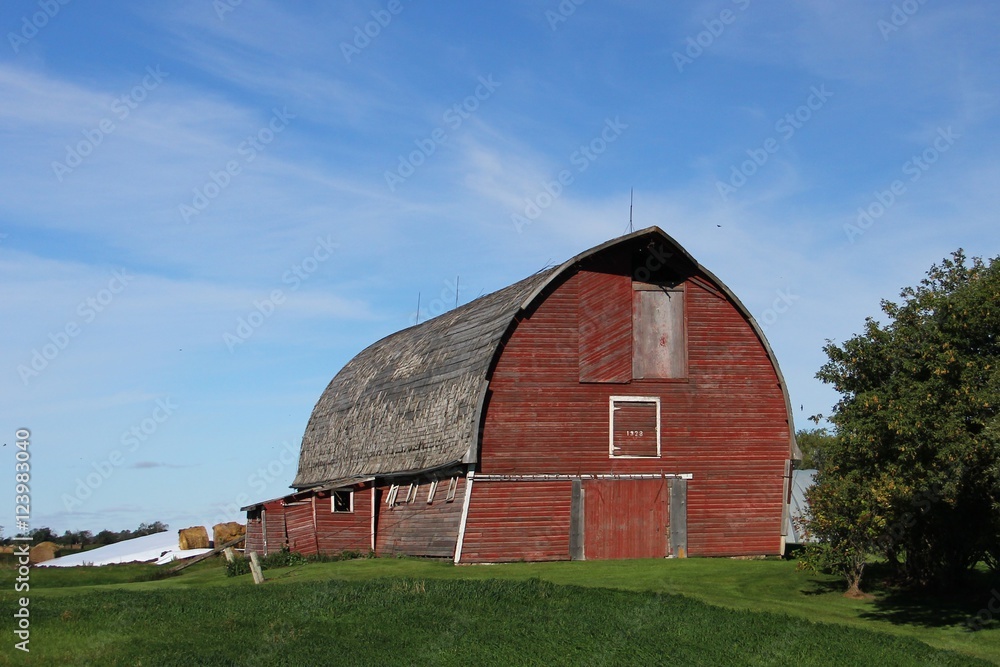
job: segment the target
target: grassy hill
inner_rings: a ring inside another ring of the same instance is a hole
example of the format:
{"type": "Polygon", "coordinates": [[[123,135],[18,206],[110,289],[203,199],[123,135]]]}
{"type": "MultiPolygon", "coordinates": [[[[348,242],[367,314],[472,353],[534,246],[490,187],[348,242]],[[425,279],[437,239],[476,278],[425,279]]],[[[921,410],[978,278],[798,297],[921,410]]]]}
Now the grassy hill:
{"type": "MultiPolygon", "coordinates": [[[[0,662],[44,664],[577,664],[850,665],[983,664],[972,656],[1000,662],[1000,629],[971,633],[963,626],[968,606],[884,598],[871,601],[845,600],[829,578],[796,571],[792,562],[715,560],[542,563],[455,567],[446,563],[408,559],[379,559],[314,564],[267,571],[268,583],[254,587],[249,577],[226,578],[220,563],[210,562],[164,580],[153,566],[35,570],[32,574],[32,654],[26,658],[6,646],[0,662]]],[[[0,593],[4,608],[12,608],[13,592],[0,593]]]]}

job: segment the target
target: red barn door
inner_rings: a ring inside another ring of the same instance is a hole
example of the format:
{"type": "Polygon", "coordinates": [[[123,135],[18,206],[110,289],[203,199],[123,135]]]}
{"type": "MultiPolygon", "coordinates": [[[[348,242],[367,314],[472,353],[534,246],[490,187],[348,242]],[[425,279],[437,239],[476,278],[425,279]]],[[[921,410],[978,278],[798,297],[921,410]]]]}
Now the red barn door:
{"type": "Polygon", "coordinates": [[[583,481],[585,522],[584,533],[585,555],[587,560],[646,558],[659,558],[668,556],[668,487],[666,479],[643,480],[615,479],[583,481]]]}
{"type": "MultiPolygon", "coordinates": [[[[285,519],[288,543],[290,551],[310,555],[317,553],[317,536],[315,524],[314,505],[314,497],[308,500],[286,503],[285,510],[285,519]]],[[[279,550],[271,548],[272,552],[279,550]]]]}

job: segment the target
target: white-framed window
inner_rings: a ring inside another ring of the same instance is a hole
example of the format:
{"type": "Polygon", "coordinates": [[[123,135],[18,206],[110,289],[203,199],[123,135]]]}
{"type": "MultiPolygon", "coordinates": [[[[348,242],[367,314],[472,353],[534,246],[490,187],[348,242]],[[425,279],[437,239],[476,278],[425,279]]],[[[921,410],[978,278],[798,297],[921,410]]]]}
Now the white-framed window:
{"type": "Polygon", "coordinates": [[[435,496],[438,484],[438,480],[432,480],[429,485],[427,500],[427,504],[432,504],[435,496]]]}
{"type": "Polygon", "coordinates": [[[354,513],[354,494],[352,490],[334,490],[331,495],[331,512],[336,513],[354,513]]]}
{"type": "Polygon", "coordinates": [[[404,502],[408,504],[413,502],[416,500],[418,489],[418,485],[416,482],[412,482],[409,486],[407,492],[406,497],[404,502]]]}
{"type": "Polygon", "coordinates": [[[387,494],[386,501],[387,506],[391,507],[395,505],[399,487],[397,484],[392,484],[387,494]]]}
{"type": "Polygon", "coordinates": [[[610,422],[609,435],[609,458],[659,458],[661,454],[660,426],[661,420],[661,405],[659,397],[621,396],[611,396],[609,403],[610,422]]]}
{"type": "Polygon", "coordinates": [[[456,496],[458,484],[458,476],[451,478],[449,484],[448,491],[446,497],[446,502],[453,502],[456,496]]]}

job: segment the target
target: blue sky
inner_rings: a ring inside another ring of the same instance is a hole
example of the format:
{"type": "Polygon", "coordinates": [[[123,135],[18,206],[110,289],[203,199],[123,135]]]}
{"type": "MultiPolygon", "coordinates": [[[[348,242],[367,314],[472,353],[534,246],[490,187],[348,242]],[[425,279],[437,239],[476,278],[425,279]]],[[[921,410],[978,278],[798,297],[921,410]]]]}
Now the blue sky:
{"type": "MultiPolygon", "coordinates": [[[[148,4],[8,1],[0,9],[0,303],[4,317],[0,343],[0,428],[8,469],[0,474],[0,496],[13,499],[15,431],[31,429],[32,525],[63,529],[120,529],[159,519],[176,528],[238,517],[233,506],[284,494],[293,476],[299,441],[314,403],[340,366],[371,342],[414,322],[419,293],[423,320],[455,305],[473,299],[625,232],[632,187],[635,227],[660,226],[731,287],[766,328],[790,388],[799,428],[814,413],[829,413],[836,394],[815,380],[825,340],[843,341],[931,265],[961,246],[971,255],[997,256],[999,195],[1000,7],[990,2],[829,0],[679,2],[514,1],[501,3],[199,1],[148,4]]],[[[13,532],[13,502],[0,525],[13,532]]]]}

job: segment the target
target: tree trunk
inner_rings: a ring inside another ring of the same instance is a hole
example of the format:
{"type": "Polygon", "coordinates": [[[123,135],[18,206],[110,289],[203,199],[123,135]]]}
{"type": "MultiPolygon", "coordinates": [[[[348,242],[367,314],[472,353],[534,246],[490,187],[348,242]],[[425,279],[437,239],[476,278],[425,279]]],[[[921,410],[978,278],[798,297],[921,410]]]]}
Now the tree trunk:
{"type": "Polygon", "coordinates": [[[855,599],[861,599],[867,597],[865,593],[861,590],[859,581],[851,580],[848,590],[844,593],[844,597],[855,599]]]}
{"type": "Polygon", "coordinates": [[[863,552],[859,556],[855,555],[854,562],[848,566],[847,570],[844,574],[848,584],[848,589],[844,595],[849,598],[858,599],[867,597],[865,593],[861,590],[861,584],[864,570],[866,563],[863,552]]]}

